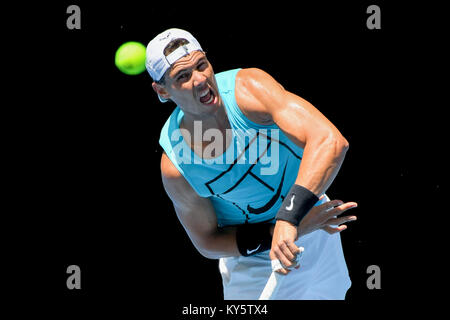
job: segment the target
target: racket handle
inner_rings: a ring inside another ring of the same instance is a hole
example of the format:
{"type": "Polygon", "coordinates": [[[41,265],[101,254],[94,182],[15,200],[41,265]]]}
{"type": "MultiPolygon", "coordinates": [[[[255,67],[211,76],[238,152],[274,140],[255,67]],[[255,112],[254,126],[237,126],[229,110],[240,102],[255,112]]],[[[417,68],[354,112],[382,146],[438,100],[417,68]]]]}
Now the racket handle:
{"type": "Polygon", "coordinates": [[[285,276],[277,272],[273,271],[272,272],[266,285],[264,289],[259,298],[259,300],[271,300],[273,296],[276,296],[276,292],[277,294],[279,288],[282,281],[285,276]]]}
{"type": "MultiPolygon", "coordinates": [[[[272,260],[271,262],[272,268],[272,272],[258,300],[270,300],[275,297],[282,282],[286,276],[277,272],[282,266],[279,260],[272,260]]],[[[296,264],[298,264],[301,256],[305,248],[300,247],[300,251],[296,258],[296,264]]]]}

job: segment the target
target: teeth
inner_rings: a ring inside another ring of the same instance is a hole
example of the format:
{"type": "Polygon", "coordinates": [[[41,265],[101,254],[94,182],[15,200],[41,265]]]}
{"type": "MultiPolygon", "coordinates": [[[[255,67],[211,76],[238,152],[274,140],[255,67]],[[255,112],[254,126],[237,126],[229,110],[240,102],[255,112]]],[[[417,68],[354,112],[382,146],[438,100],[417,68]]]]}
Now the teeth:
{"type": "Polygon", "coordinates": [[[209,92],[209,88],[205,89],[204,91],[200,92],[200,98],[206,96],[209,92]]]}
{"type": "Polygon", "coordinates": [[[204,103],[208,104],[212,102],[214,98],[214,97],[212,94],[210,98],[207,102],[204,103]]]}

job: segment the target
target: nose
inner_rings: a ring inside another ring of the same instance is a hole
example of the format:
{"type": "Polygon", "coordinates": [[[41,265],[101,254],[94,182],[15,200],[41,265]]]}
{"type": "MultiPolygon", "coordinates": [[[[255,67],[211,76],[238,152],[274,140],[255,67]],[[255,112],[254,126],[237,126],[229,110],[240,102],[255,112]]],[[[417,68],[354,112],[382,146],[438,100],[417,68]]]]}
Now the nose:
{"type": "Polygon", "coordinates": [[[193,71],[192,80],[193,78],[193,85],[196,87],[201,87],[205,85],[206,83],[207,77],[201,72],[197,70],[193,71]]]}

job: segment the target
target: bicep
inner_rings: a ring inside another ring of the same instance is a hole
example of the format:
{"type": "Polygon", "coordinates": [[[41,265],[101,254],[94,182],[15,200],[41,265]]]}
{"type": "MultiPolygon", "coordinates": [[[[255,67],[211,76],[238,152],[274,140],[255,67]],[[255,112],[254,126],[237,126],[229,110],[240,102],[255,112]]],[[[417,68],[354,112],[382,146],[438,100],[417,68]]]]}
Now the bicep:
{"type": "Polygon", "coordinates": [[[303,98],[284,89],[284,87],[268,74],[261,70],[257,69],[250,69],[242,74],[242,88],[239,96],[242,107],[250,110],[254,113],[259,113],[264,114],[268,117],[294,142],[301,147],[304,148],[307,141],[316,138],[338,133],[334,125],[317,109],[313,105],[303,98]]]}
{"type": "Polygon", "coordinates": [[[330,137],[338,133],[338,132],[334,125],[316,108],[310,103],[304,99],[288,91],[284,91],[280,100],[283,103],[266,105],[274,121],[287,136],[298,145],[304,149],[306,142],[318,139],[322,139],[325,137],[330,137]]]}

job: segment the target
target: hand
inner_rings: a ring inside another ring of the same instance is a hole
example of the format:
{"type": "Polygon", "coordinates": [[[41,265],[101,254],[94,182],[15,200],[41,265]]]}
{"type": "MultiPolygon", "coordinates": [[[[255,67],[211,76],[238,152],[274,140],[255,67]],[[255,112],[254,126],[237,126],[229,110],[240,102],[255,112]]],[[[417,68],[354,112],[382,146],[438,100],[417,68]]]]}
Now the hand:
{"type": "Polygon", "coordinates": [[[289,222],[281,220],[278,220],[275,225],[273,232],[271,250],[269,254],[271,260],[278,259],[285,268],[280,269],[276,271],[282,274],[287,274],[291,271],[287,268],[294,267],[298,269],[299,265],[295,266],[294,263],[297,255],[300,251],[299,247],[293,242],[298,238],[297,233],[297,227],[289,222]]]}
{"type": "Polygon", "coordinates": [[[342,224],[348,222],[357,220],[356,216],[348,216],[337,218],[337,216],[352,208],[357,207],[357,203],[353,202],[344,203],[339,200],[332,200],[321,205],[313,207],[303,219],[298,227],[286,221],[278,220],[273,231],[272,244],[271,250],[269,255],[271,260],[279,259],[282,264],[285,268],[280,269],[275,271],[287,275],[291,270],[287,269],[293,267],[299,269],[299,265],[295,266],[293,262],[300,251],[299,247],[294,243],[300,235],[305,235],[314,231],[321,229],[331,234],[345,230],[347,226],[342,224]]]}
{"type": "Polygon", "coordinates": [[[350,209],[358,207],[356,202],[350,202],[344,203],[339,200],[332,200],[321,205],[313,207],[302,220],[298,228],[298,235],[303,236],[316,230],[321,229],[331,234],[343,231],[348,227],[342,224],[349,222],[354,221],[358,218],[355,216],[347,216],[336,218],[340,215],[350,209]]]}

